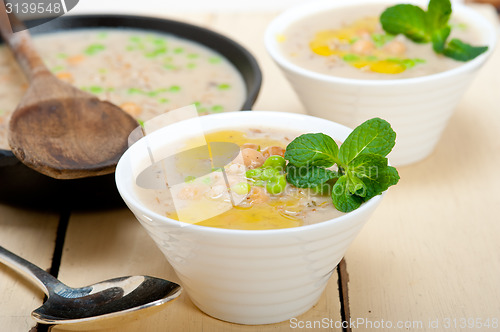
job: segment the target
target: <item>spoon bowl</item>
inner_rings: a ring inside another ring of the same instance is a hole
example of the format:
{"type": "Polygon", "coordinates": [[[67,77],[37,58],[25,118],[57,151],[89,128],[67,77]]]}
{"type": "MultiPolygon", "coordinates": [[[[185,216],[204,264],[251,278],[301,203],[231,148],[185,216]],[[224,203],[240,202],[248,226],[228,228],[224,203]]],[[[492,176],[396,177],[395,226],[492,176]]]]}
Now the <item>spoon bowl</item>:
{"type": "Polygon", "coordinates": [[[14,33],[11,25],[20,25],[13,14],[7,15],[4,4],[0,1],[0,31],[3,38],[14,54],[21,68],[30,81],[29,88],[11,117],[8,133],[10,146],[15,156],[26,165],[41,173],[57,179],[74,179],[108,174],[113,172],[120,157],[126,149],[128,136],[138,125],[137,121],[117,106],[105,101],[101,101],[91,94],[82,91],[56,78],[47,68],[33,46],[27,29],[14,33]]]}
{"type": "Polygon", "coordinates": [[[48,273],[38,267],[0,246],[0,261],[36,283],[48,297],[44,304],[32,312],[32,316],[38,323],[56,325],[60,328],[68,330],[88,330],[107,327],[130,320],[142,318],[147,314],[151,314],[161,309],[166,304],[180,295],[181,291],[180,285],[167,280],[149,276],[130,276],[111,279],[81,288],[73,288],[64,284],[48,273]]]}

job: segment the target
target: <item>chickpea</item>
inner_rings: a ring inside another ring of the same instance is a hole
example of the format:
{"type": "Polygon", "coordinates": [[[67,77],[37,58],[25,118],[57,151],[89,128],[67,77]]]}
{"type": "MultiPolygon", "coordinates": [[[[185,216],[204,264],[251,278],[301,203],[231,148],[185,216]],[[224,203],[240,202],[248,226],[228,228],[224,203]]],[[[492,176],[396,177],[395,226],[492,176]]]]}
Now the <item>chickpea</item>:
{"type": "Polygon", "coordinates": [[[178,193],[177,196],[179,199],[186,200],[190,200],[199,198],[203,191],[199,186],[191,185],[183,187],[178,193]]]}
{"type": "Polygon", "coordinates": [[[246,148],[242,150],[241,151],[244,163],[247,168],[252,169],[259,167],[263,164],[265,159],[262,153],[256,150],[250,148],[246,148]]]}
{"type": "Polygon", "coordinates": [[[59,79],[60,79],[70,83],[73,83],[74,81],[74,79],[71,73],[67,72],[61,72],[56,75],[59,79]]]}
{"type": "Polygon", "coordinates": [[[269,195],[266,193],[266,189],[263,188],[258,186],[252,186],[249,194],[247,198],[252,204],[257,204],[265,202],[269,199],[269,195]]]}
{"type": "Polygon", "coordinates": [[[262,153],[265,159],[266,159],[270,156],[274,155],[278,155],[284,157],[285,149],[281,147],[277,146],[270,146],[263,150],[262,153]]]}
{"type": "Polygon", "coordinates": [[[77,55],[69,57],[65,60],[71,65],[76,65],[83,61],[86,58],[82,55],[77,55]]]}
{"type": "Polygon", "coordinates": [[[383,49],[387,52],[393,55],[399,55],[397,56],[403,55],[406,51],[406,47],[404,43],[403,42],[394,40],[386,44],[383,49]]]}
{"type": "Polygon", "coordinates": [[[142,111],[141,107],[135,103],[131,102],[127,102],[120,105],[120,107],[126,112],[132,116],[135,117],[139,115],[142,111]]]}
{"type": "Polygon", "coordinates": [[[252,143],[243,143],[245,144],[241,145],[241,149],[250,148],[256,150],[260,149],[259,148],[259,145],[252,143]]]}
{"type": "Polygon", "coordinates": [[[351,51],[354,53],[364,55],[368,55],[372,53],[375,47],[373,43],[369,40],[364,39],[360,39],[355,42],[351,45],[351,51]]]}

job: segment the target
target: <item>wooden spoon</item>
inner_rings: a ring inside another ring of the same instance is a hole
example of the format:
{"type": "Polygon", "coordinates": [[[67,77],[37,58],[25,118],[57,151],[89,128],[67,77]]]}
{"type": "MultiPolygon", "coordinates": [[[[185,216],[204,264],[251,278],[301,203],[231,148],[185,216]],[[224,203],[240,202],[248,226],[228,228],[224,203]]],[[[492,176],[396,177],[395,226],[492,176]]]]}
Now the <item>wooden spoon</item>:
{"type": "Polygon", "coordinates": [[[9,20],[15,24],[19,24],[13,15],[7,15],[4,3],[0,0],[0,33],[15,55],[17,60],[30,82],[29,88],[11,117],[8,132],[8,139],[12,151],[21,162],[41,173],[57,179],[75,179],[112,173],[120,157],[127,147],[127,136],[139,125],[134,119],[118,107],[108,102],[98,100],[95,96],[84,92],[58,79],[52,75],[36,52],[27,30],[13,33],[9,20]]]}

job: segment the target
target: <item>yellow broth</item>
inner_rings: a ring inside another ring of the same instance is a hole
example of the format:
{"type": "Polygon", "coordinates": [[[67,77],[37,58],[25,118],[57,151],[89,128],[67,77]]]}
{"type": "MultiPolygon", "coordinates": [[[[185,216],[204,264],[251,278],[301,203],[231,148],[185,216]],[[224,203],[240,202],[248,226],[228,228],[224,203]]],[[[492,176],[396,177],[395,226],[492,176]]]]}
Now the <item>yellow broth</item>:
{"type": "MultiPolygon", "coordinates": [[[[173,219],[204,226],[232,229],[253,230],[278,229],[302,226],[328,220],[344,214],[336,210],[329,195],[321,195],[286,184],[284,191],[278,194],[270,194],[256,184],[255,180],[245,177],[245,171],[249,168],[241,165],[241,159],[236,158],[234,162],[225,167],[225,171],[229,180],[229,187],[233,189],[235,185],[244,181],[249,184],[249,191],[233,195],[238,205],[232,206],[225,195],[227,190],[223,177],[222,172],[215,172],[192,180],[189,175],[193,166],[178,159],[177,164],[182,170],[186,180],[182,188],[176,191],[162,190],[148,190],[137,187],[136,191],[144,204],[155,212],[173,219]],[[173,198],[177,199],[174,207],[173,198]]],[[[299,133],[287,132],[282,130],[270,129],[263,130],[250,128],[238,128],[237,130],[216,131],[205,135],[207,142],[229,142],[234,143],[243,148],[254,145],[255,149],[267,155],[266,151],[275,151],[271,147],[280,147],[284,149],[299,133]]],[[[206,158],[199,163],[207,163],[206,158]]],[[[185,144],[189,147],[189,140],[185,144]]]]}
{"type": "MultiPolygon", "coordinates": [[[[402,35],[392,36],[385,33],[379,21],[379,15],[389,6],[377,5],[368,5],[364,6],[353,6],[319,13],[303,19],[293,24],[277,37],[282,52],[292,63],[312,71],[334,76],[357,79],[396,79],[417,77],[441,72],[460,66],[463,62],[456,61],[434,52],[430,43],[420,44],[413,42],[402,35]]],[[[452,32],[449,38],[458,38],[464,41],[476,45],[479,41],[479,33],[452,15],[450,22],[452,28],[452,32]]]]}

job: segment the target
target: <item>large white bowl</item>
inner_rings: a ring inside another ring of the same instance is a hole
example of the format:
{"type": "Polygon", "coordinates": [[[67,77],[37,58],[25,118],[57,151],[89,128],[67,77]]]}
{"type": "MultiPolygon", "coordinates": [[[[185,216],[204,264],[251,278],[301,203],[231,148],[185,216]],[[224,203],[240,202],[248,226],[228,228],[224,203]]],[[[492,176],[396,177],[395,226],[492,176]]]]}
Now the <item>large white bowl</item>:
{"type": "Polygon", "coordinates": [[[482,38],[474,41],[474,45],[489,45],[489,50],[475,59],[448,71],[422,77],[390,80],[365,80],[336,77],[307,70],[293,63],[281,53],[277,36],[281,35],[291,25],[300,20],[317,13],[358,5],[378,3],[390,5],[397,3],[413,3],[425,7],[428,1],[374,0],[361,0],[339,1],[325,0],[310,2],[291,8],[274,19],[268,27],[265,34],[265,45],[270,55],[279,66],[298,95],[309,114],[328,119],[351,127],[355,127],[370,118],[380,117],[390,122],[397,135],[397,144],[389,156],[393,165],[406,165],[422,160],[432,152],[457,104],[478,70],[485,62],[494,49],[497,37],[496,28],[482,16],[473,10],[463,5],[453,3],[453,15],[459,17],[482,33],[482,38]]]}
{"type": "MultiPolygon", "coordinates": [[[[337,218],[316,224],[289,229],[245,231],[205,227],[183,223],[152,212],[141,201],[134,190],[133,168],[145,161],[130,157],[137,155],[136,150],[143,148],[141,140],[128,149],[119,162],[116,171],[116,181],[118,189],[125,202],[154,240],[176,272],[193,303],[207,314],[226,321],[244,324],[265,324],[283,321],[304,313],[317,302],[335,268],[345,253],[348,247],[381,200],[382,196],[374,197],[356,210],[337,218]]],[[[243,127],[267,127],[302,132],[323,132],[343,142],[351,129],[330,121],[305,115],[276,112],[233,112],[214,115],[178,122],[152,133],[146,137],[153,146],[155,142],[168,142],[173,145],[189,136],[199,120],[206,131],[243,127]]]]}

